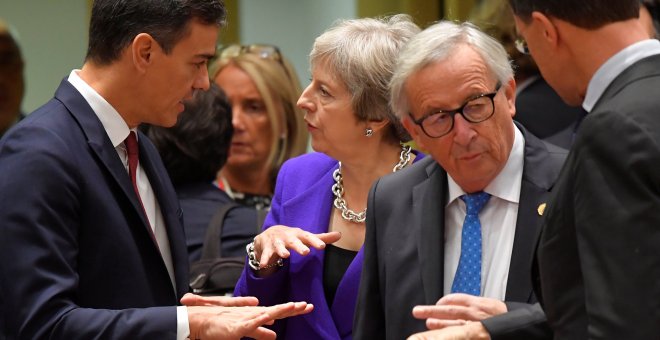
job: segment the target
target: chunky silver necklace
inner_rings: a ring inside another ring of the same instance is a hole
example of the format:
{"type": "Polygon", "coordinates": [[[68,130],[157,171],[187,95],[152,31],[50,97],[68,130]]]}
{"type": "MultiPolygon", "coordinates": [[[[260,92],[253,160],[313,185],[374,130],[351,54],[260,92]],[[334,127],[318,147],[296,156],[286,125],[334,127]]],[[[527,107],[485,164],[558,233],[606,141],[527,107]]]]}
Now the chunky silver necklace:
{"type": "MultiPolygon", "coordinates": [[[[342,218],[347,221],[357,223],[361,223],[365,221],[366,217],[366,208],[362,211],[357,213],[354,211],[348,208],[346,202],[343,197],[344,191],[341,170],[341,161],[337,169],[334,171],[333,176],[335,183],[332,187],[332,191],[335,197],[334,203],[334,207],[340,210],[342,218]]],[[[393,172],[399,171],[408,165],[411,157],[411,147],[407,145],[402,144],[402,149],[400,154],[399,161],[393,168],[393,172]]]]}

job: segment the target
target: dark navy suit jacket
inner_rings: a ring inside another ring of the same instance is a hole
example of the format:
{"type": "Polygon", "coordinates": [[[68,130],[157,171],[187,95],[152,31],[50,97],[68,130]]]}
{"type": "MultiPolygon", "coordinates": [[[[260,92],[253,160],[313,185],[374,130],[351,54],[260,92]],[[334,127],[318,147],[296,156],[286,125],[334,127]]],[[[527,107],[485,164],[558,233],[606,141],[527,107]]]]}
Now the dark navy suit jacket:
{"type": "Polygon", "coordinates": [[[0,141],[0,338],[41,339],[175,339],[177,326],[176,305],[188,288],[188,262],[180,208],[168,176],[155,148],[143,134],[139,133],[140,162],[147,174],[163,214],[172,254],[176,284],[175,291],[158,249],[149,234],[147,221],[126,170],[101,123],[86,101],[68,81],[64,80],[58,88],[54,98],[23,120],[0,141]]]}

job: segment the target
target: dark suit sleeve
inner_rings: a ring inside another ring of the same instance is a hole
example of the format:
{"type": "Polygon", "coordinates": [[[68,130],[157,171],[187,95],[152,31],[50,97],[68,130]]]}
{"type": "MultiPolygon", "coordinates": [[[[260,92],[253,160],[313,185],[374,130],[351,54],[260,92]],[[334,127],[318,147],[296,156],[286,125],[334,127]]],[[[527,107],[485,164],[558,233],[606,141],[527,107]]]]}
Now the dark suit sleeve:
{"type": "Polygon", "coordinates": [[[482,323],[490,335],[492,340],[505,340],[552,339],[552,332],[546,321],[546,317],[540,305],[536,304],[517,303],[507,302],[508,312],[486,319],[482,320],[482,323]]]}
{"type": "MultiPolygon", "coordinates": [[[[376,204],[376,198],[378,186],[381,180],[377,180],[371,188],[368,198],[366,222],[366,231],[364,249],[364,259],[354,321],[353,339],[386,339],[385,329],[386,330],[383,302],[381,296],[379,281],[379,272],[377,244],[377,234],[376,230],[378,211],[376,204]]],[[[402,311],[403,314],[408,311],[402,311]]]]}
{"type": "Polygon", "coordinates": [[[660,332],[660,198],[660,146],[657,99],[654,105],[643,99],[636,102],[627,101],[626,108],[614,107],[616,111],[600,112],[585,119],[575,146],[576,160],[571,171],[574,177],[574,198],[575,230],[584,286],[584,302],[587,315],[589,338],[632,339],[645,339],[656,338],[660,332]],[[653,112],[644,115],[638,112],[653,112]]]}
{"type": "MultiPolygon", "coordinates": [[[[87,232],[80,223],[80,197],[84,197],[75,155],[85,146],[72,147],[47,129],[24,127],[17,130],[0,143],[0,252],[0,310],[4,323],[0,338],[41,339],[173,339],[176,335],[176,307],[141,308],[126,310],[83,308],[77,305],[77,286],[88,279],[77,272],[79,257],[79,234],[87,232]]],[[[104,294],[103,288],[99,286],[98,294],[104,294]]],[[[112,202],[95,202],[99,204],[112,204],[112,202]]]]}

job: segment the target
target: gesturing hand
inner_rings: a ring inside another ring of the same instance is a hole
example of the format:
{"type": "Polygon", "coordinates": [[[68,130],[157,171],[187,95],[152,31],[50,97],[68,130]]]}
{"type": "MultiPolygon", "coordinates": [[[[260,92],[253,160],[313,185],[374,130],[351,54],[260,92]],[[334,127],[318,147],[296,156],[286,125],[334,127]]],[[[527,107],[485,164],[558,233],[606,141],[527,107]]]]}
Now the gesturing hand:
{"type": "Polygon", "coordinates": [[[303,302],[288,303],[268,307],[250,306],[241,307],[199,306],[187,307],[190,331],[190,339],[239,339],[246,336],[257,339],[275,339],[276,335],[273,331],[260,326],[271,324],[276,320],[297,315],[309,313],[313,310],[313,305],[303,302]]]}
{"type": "Polygon", "coordinates": [[[339,232],[334,232],[315,234],[296,228],[280,225],[276,225],[267,229],[255,237],[254,242],[255,255],[262,267],[270,265],[274,263],[280,258],[288,258],[290,255],[289,249],[295,251],[301,255],[307,255],[310,251],[309,247],[313,247],[317,249],[324,249],[327,244],[333,243],[340,239],[341,235],[339,232]]]}
{"type": "Polygon", "coordinates": [[[221,306],[230,307],[253,306],[258,306],[258,299],[255,297],[239,297],[217,296],[202,296],[190,293],[186,293],[180,301],[182,305],[189,306],[221,306]]]}
{"type": "Polygon", "coordinates": [[[462,325],[469,321],[477,321],[507,312],[507,308],[503,301],[495,299],[464,294],[457,293],[444,296],[433,306],[415,306],[413,310],[413,316],[418,319],[426,319],[426,324],[429,329],[437,329],[451,326],[462,325]]]}
{"type": "Polygon", "coordinates": [[[486,340],[490,339],[490,336],[486,330],[480,322],[470,322],[462,326],[456,326],[422,332],[414,334],[406,340],[473,340],[482,339],[486,340]]]}

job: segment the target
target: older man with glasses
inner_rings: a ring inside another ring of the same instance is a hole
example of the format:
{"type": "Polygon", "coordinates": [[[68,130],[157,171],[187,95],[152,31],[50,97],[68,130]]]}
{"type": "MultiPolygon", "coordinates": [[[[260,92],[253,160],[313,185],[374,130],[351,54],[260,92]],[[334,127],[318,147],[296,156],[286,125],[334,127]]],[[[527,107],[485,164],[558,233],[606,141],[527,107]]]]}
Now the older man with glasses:
{"type": "Polygon", "coordinates": [[[513,122],[516,86],[511,66],[504,48],[495,40],[468,23],[439,22],[414,37],[401,52],[394,75],[390,83],[391,104],[415,143],[432,156],[422,160],[408,169],[383,177],[372,186],[368,202],[364,264],[355,321],[355,339],[402,339],[416,332],[438,328],[472,338],[530,338],[548,336],[549,331],[532,289],[532,257],[548,196],[566,156],[565,152],[540,140],[513,122]],[[475,322],[507,311],[512,312],[480,322],[475,322]]]}

